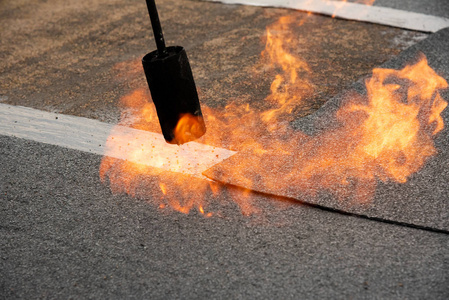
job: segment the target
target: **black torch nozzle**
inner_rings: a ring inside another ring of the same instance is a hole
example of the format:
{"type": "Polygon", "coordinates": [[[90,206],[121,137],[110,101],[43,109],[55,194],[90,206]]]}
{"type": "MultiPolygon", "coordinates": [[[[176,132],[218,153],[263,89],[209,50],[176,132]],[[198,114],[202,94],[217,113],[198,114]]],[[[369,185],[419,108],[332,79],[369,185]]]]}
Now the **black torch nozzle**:
{"type": "Polygon", "coordinates": [[[197,139],[206,133],[206,128],[203,117],[196,88],[187,54],[184,48],[179,46],[166,47],[158,14],[155,2],[154,0],[146,0],[147,6],[151,21],[157,48],[158,49],[145,55],[142,60],[144,70],[153,101],[156,107],[158,117],[165,140],[169,143],[178,144],[182,144],[197,139]]]}

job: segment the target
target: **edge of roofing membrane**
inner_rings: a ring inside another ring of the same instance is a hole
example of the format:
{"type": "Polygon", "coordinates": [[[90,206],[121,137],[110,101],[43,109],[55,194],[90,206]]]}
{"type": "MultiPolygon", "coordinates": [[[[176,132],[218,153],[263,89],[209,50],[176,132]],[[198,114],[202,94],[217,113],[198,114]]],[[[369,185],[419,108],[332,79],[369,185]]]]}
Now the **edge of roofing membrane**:
{"type": "MultiPolygon", "coordinates": [[[[241,152],[204,172],[205,176],[223,183],[241,187],[266,194],[290,198],[309,204],[378,220],[449,233],[449,107],[441,113],[445,123],[445,129],[437,135],[434,141],[438,152],[435,156],[429,158],[422,169],[412,175],[406,183],[381,182],[377,179],[377,186],[373,199],[364,204],[350,203],[339,200],[335,196],[316,187],[317,196],[313,197],[294,188],[269,188],[263,181],[263,174],[257,173],[257,169],[250,170],[246,169],[245,173],[236,171],[234,166],[242,159],[251,160],[253,165],[257,165],[261,162],[259,156],[241,152]],[[253,178],[245,178],[246,174],[252,174],[253,178]]],[[[402,52],[398,56],[382,65],[382,68],[400,69],[417,58],[421,52],[426,55],[429,65],[441,76],[447,80],[449,79],[449,27],[430,36],[426,39],[402,52]]],[[[362,94],[366,93],[363,78],[355,83],[349,90],[331,99],[322,107],[314,113],[310,115],[292,122],[292,126],[310,136],[317,135],[328,128],[332,128],[337,122],[335,114],[343,103],[348,91],[354,90],[362,94]]],[[[277,183],[282,182],[282,170],[270,170],[270,172],[278,172],[277,183]]],[[[449,100],[449,90],[445,89],[441,94],[444,100],[449,100]]],[[[286,159],[285,164],[294,163],[294,158],[286,159]]],[[[269,160],[265,159],[263,164],[269,164],[269,160]]]]}

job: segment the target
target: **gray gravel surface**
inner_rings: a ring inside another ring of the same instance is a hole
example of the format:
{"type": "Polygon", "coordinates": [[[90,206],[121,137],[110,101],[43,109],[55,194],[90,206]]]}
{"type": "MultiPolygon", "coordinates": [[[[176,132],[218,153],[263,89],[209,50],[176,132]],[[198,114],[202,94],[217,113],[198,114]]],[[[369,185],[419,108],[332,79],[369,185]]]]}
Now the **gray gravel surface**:
{"type": "Polygon", "coordinates": [[[449,1],[445,0],[434,0],[430,1],[414,0],[397,0],[393,1],[389,0],[377,0],[374,2],[374,6],[390,7],[391,8],[409,11],[419,13],[436,16],[442,17],[449,18],[449,1]]]}
{"type": "MultiPolygon", "coordinates": [[[[163,213],[152,203],[152,195],[139,199],[123,195],[114,195],[98,179],[99,156],[14,138],[0,137],[0,192],[0,299],[217,299],[296,299],[300,298],[319,299],[447,299],[449,295],[448,283],[449,235],[409,228],[343,215],[289,202],[278,208],[282,200],[255,194],[249,195],[264,208],[265,215],[257,217],[243,216],[235,206],[222,207],[222,217],[205,218],[197,214],[163,213]]],[[[231,190],[226,190],[218,197],[224,204],[231,190]]]]}

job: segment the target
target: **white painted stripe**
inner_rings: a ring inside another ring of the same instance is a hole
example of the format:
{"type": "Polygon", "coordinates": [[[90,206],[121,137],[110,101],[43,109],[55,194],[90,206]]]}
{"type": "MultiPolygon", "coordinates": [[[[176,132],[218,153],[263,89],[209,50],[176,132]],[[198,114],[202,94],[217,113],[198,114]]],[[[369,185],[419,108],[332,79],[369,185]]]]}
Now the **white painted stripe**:
{"type": "Polygon", "coordinates": [[[182,173],[201,178],[206,178],[201,173],[207,169],[236,153],[236,152],[195,142],[190,142],[181,146],[167,144],[161,134],[104,123],[96,120],[42,111],[30,108],[0,104],[0,135],[11,136],[82,151],[122,159],[167,171],[182,173]]]}
{"type": "Polygon", "coordinates": [[[339,18],[373,23],[413,30],[425,32],[435,32],[444,28],[449,27],[449,19],[390,8],[375,6],[371,6],[349,2],[317,0],[203,0],[206,1],[219,2],[227,4],[238,4],[269,7],[275,7],[295,9],[328,15],[332,15],[339,18]]]}

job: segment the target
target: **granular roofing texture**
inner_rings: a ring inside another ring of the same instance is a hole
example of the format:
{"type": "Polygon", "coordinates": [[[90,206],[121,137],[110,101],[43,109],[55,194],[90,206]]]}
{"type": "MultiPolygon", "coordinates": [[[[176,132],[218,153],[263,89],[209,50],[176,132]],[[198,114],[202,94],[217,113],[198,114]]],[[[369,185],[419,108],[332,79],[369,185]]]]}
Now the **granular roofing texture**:
{"type": "Polygon", "coordinates": [[[113,194],[108,187],[101,183],[98,174],[101,156],[10,137],[0,137],[0,191],[0,296],[6,299],[69,298],[148,299],[299,299],[398,298],[447,299],[449,295],[448,285],[449,235],[388,224],[330,212],[292,202],[283,206],[279,199],[258,194],[247,194],[247,199],[264,210],[262,215],[247,216],[240,213],[237,207],[229,203],[230,195],[243,193],[232,188],[224,190],[216,199],[222,204],[228,203],[227,207],[222,206],[221,217],[206,218],[194,212],[188,215],[160,210],[156,205],[159,195],[149,184],[143,185],[150,191],[145,198],[133,198],[123,194],[113,194]]]}
{"type": "MultiPolygon", "coordinates": [[[[363,205],[340,199],[328,193],[320,192],[319,186],[314,186],[310,188],[317,190],[319,195],[315,197],[309,196],[301,188],[283,181],[290,169],[284,165],[294,164],[295,156],[285,157],[280,161],[278,156],[264,157],[263,163],[268,166],[272,163],[272,168],[268,167],[264,170],[270,173],[270,178],[275,178],[279,184],[270,185],[263,182],[266,175],[258,168],[250,169],[261,164],[260,157],[249,155],[243,151],[205,172],[210,178],[257,191],[297,199],[304,202],[338,210],[383,220],[396,222],[449,232],[449,191],[448,187],[449,177],[449,130],[447,124],[445,129],[436,136],[435,143],[439,153],[427,161],[424,167],[403,184],[378,182],[374,198],[363,205]],[[249,168],[242,169],[234,168],[243,160],[252,160],[249,168]]],[[[441,76],[445,79],[449,79],[449,51],[449,29],[443,29],[417,44],[404,51],[395,58],[382,65],[383,68],[401,69],[408,63],[415,62],[420,52],[425,54],[431,67],[441,76]]],[[[337,125],[336,112],[345,100],[345,93],[332,99],[315,113],[292,123],[294,127],[312,136],[317,135],[324,131],[337,125]]],[[[363,80],[359,80],[352,88],[362,93],[366,93],[363,80]]],[[[445,109],[442,114],[445,123],[449,123],[449,110],[445,109]]],[[[447,90],[442,92],[443,99],[449,99],[447,90]]]]}

